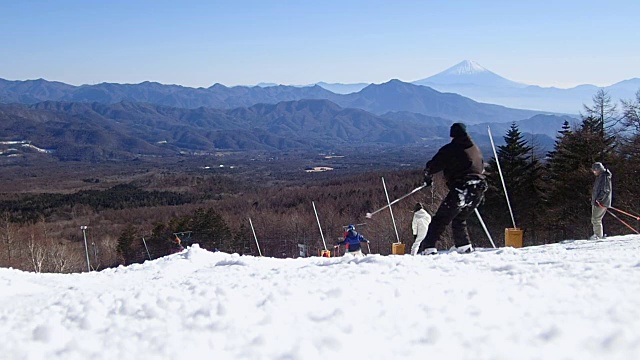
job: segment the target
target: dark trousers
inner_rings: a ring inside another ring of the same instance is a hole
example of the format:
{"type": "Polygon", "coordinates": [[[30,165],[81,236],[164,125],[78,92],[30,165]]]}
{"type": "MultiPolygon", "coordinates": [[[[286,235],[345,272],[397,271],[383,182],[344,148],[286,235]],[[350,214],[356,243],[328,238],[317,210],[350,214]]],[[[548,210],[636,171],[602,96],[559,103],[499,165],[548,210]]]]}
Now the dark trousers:
{"type": "Polygon", "coordinates": [[[455,246],[458,247],[470,244],[470,240],[467,228],[466,220],[470,216],[483,200],[487,185],[485,180],[469,180],[461,185],[451,189],[434,216],[427,232],[426,238],[422,242],[418,251],[420,252],[427,248],[435,248],[436,243],[440,240],[448,224],[451,223],[455,246]]]}

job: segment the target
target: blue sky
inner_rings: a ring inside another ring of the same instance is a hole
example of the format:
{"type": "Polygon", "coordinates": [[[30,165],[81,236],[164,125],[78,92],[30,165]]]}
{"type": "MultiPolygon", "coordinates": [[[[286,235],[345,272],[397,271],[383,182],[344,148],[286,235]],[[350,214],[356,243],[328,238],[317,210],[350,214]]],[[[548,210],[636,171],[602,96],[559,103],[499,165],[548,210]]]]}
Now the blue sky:
{"type": "Polygon", "coordinates": [[[640,4],[639,0],[579,1],[492,1],[391,1],[307,0],[151,1],[68,1],[0,0],[0,78],[19,80],[42,78],[78,85],[105,82],[136,83],[148,80],[194,87],[207,87],[215,83],[229,85],[251,85],[261,82],[307,84],[320,81],[345,83],[366,82],[380,83],[393,79],[412,81],[431,76],[465,59],[472,60],[492,71],[511,80],[544,86],[568,87],[588,83],[601,86],[640,76],[640,31],[638,27],[640,4]]]}

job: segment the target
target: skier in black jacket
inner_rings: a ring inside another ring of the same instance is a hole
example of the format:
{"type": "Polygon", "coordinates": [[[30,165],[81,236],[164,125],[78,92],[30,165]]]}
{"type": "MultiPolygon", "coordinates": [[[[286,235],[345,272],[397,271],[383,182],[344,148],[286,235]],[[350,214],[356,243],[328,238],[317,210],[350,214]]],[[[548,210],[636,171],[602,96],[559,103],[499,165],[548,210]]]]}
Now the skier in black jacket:
{"type": "Polygon", "coordinates": [[[468,135],[466,131],[466,126],[462,123],[454,123],[450,129],[451,142],[440,149],[426,165],[424,177],[424,182],[430,186],[432,182],[432,175],[441,171],[445,177],[449,192],[434,216],[425,238],[420,245],[418,253],[424,255],[437,254],[436,244],[440,239],[447,225],[451,222],[454,241],[457,251],[463,253],[473,251],[467,229],[466,219],[478,206],[482,202],[487,186],[484,173],[484,164],[481,152],[468,135]]]}

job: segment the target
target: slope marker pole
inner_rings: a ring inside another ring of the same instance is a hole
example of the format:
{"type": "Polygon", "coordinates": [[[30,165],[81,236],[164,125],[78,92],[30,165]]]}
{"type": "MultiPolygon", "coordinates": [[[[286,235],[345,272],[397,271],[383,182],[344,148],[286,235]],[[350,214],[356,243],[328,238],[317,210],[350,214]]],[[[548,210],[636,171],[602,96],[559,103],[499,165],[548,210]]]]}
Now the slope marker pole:
{"type": "Polygon", "coordinates": [[[395,220],[392,209],[391,204],[384,179],[382,176],[382,181],[385,193],[388,203],[388,205],[391,216],[397,241],[397,243],[400,243],[399,235],[397,229],[395,220]]]}
{"type": "Polygon", "coordinates": [[[147,253],[149,260],[151,260],[151,258],[146,242],[144,236],[142,238],[143,243],[147,253]]]}
{"type": "Polygon", "coordinates": [[[316,218],[318,225],[323,244],[325,251],[328,251],[325,240],[320,223],[317,211],[315,205],[315,204],[312,200],[312,204],[316,218]]]}
{"type": "Polygon", "coordinates": [[[249,216],[249,220],[250,224],[253,234],[258,250],[260,257],[262,257],[262,254],[259,245],[257,237],[253,226],[251,218],[249,216]]]}
{"type": "Polygon", "coordinates": [[[488,132],[496,162],[504,192],[506,200],[509,210],[514,229],[518,229],[517,228],[514,217],[509,198],[506,187],[503,175],[501,169],[493,138],[490,129],[490,127],[488,127],[488,132]]]}

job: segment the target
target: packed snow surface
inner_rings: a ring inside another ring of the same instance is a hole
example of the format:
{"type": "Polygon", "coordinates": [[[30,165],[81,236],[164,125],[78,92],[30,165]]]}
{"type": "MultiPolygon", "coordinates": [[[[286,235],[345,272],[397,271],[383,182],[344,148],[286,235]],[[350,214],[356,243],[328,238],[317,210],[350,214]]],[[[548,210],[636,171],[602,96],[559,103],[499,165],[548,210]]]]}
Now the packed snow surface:
{"type": "Polygon", "coordinates": [[[471,254],[444,253],[433,256],[381,256],[283,259],[208,252],[194,245],[181,253],[141,264],[82,274],[39,274],[0,268],[0,359],[429,359],[640,359],[640,236],[620,236],[598,241],[573,241],[520,249],[483,249],[471,254]]]}

